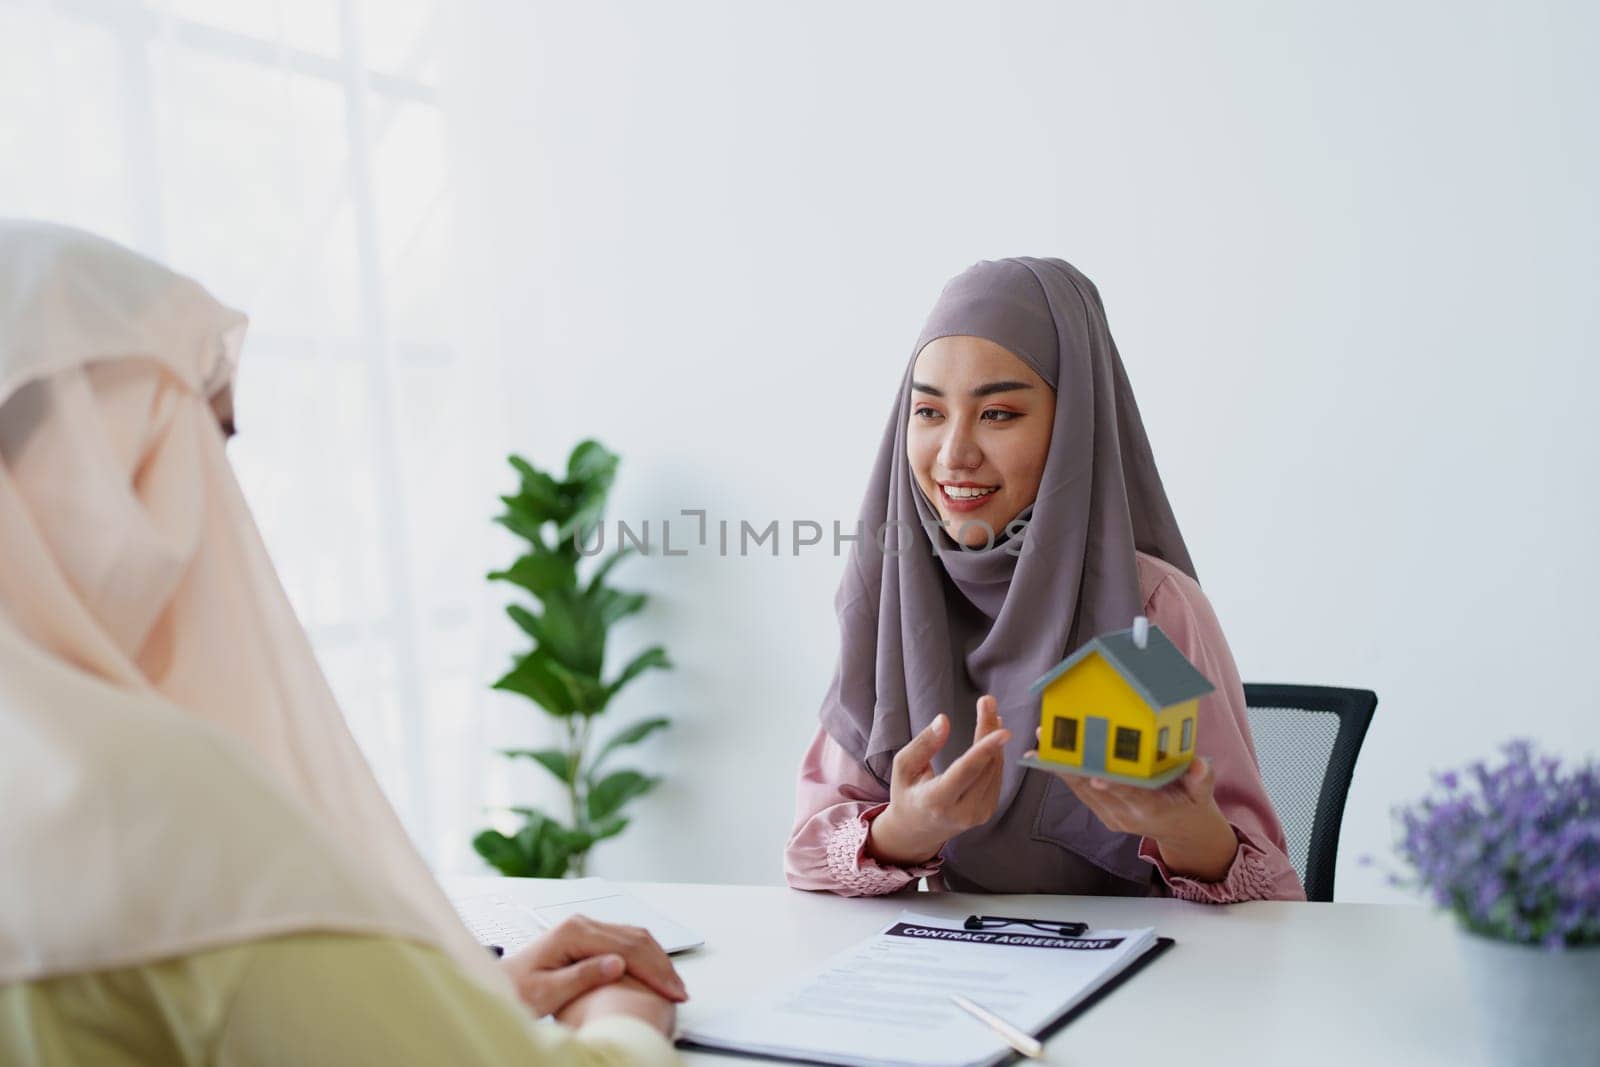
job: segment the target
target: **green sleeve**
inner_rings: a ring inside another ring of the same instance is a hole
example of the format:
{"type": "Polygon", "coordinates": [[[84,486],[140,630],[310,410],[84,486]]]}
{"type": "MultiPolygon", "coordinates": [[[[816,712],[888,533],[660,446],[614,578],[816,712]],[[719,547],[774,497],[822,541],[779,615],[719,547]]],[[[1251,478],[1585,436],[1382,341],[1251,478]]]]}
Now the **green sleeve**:
{"type": "Polygon", "coordinates": [[[620,1017],[598,1021],[578,1032],[534,1020],[518,1006],[478,987],[438,951],[392,938],[312,934],[277,938],[201,953],[160,964],[58,978],[0,988],[0,1063],[26,1065],[91,1062],[113,1065],[154,1062],[237,1067],[377,1063],[398,1067],[538,1065],[542,1067],[650,1067],[677,1062],[669,1043],[642,1022],[620,1017]]]}
{"type": "Polygon", "coordinates": [[[525,1010],[478,987],[440,952],[395,939],[323,936],[262,943],[241,982],[220,1035],[216,1059],[217,1067],[275,1067],[292,1064],[373,1062],[399,1067],[447,1064],[468,1067],[521,1063],[567,1067],[669,1063],[676,1061],[669,1044],[640,1021],[616,1020],[577,1033],[556,1025],[535,1023],[525,1010]]]}

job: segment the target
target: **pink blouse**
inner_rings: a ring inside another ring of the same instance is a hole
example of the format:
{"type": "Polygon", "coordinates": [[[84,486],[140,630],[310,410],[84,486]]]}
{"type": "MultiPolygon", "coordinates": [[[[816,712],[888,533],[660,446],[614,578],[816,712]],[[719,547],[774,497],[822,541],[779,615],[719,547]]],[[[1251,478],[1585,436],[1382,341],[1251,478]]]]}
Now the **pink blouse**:
{"type": "MultiPolygon", "coordinates": [[[[1262,899],[1305,900],[1304,889],[1286,854],[1285,837],[1262,784],[1246,717],[1243,690],[1235,664],[1208,599],[1194,580],[1164,561],[1139,552],[1138,566],[1145,613],[1217,688],[1198,702],[1196,753],[1213,761],[1215,800],[1236,834],[1240,846],[1224,879],[1210,884],[1170,872],[1163,864],[1153,839],[1142,839],[1138,854],[1160,874],[1153,892],[1210,904],[1262,899]]],[[[824,890],[848,896],[890,894],[925,876],[938,889],[942,860],[937,857],[922,867],[882,865],[864,853],[870,822],[887,807],[888,791],[823,730],[819,729],[803,760],[798,780],[795,824],[784,855],[787,883],[797,889],[824,890]]]]}

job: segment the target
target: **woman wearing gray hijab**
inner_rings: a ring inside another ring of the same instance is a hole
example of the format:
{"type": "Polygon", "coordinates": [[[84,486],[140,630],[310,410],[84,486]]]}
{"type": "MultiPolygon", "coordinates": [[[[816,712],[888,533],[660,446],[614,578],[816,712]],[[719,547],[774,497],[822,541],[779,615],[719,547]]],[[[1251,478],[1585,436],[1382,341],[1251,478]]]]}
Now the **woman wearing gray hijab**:
{"type": "Polygon", "coordinates": [[[1097,291],[1085,276],[1061,260],[1020,258],[977,263],[947,284],[916,344],[873,468],[861,514],[861,526],[836,597],[842,652],[799,776],[796,824],[785,853],[791,886],[857,896],[892,892],[921,877],[951,890],[1126,895],[1164,894],[1217,903],[1254,899],[1305,899],[1258,771],[1239,675],[1171,511],[1097,291]],[[1130,626],[1140,614],[1162,630],[1216,687],[1199,701],[1196,758],[1183,777],[1158,791],[1029,769],[1017,761],[1034,746],[1039,707],[1028,687],[1091,637],[1130,626]]]}

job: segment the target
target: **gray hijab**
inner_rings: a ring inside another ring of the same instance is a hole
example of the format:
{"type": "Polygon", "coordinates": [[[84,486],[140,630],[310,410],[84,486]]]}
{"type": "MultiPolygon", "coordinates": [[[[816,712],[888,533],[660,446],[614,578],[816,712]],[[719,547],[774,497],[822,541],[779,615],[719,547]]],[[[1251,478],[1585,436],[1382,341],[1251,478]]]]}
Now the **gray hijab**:
{"type": "Polygon", "coordinates": [[[1011,730],[1000,801],[993,819],[954,838],[943,851],[945,882],[952,888],[1009,892],[1136,893],[1148,891],[1151,868],[1137,857],[1138,837],[1109,831],[1055,777],[1021,767],[1015,760],[1034,745],[1039,706],[1027,688],[1071,651],[1099,633],[1128,627],[1141,608],[1136,549],[1161,558],[1193,576],[1194,570],[1165,493],[1095,286],[1061,259],[1015,258],[977,263],[946,285],[913,351],[873,468],[861,512],[862,538],[854,544],[836,600],[841,632],[841,658],[819,717],[831,737],[886,785],[895,753],[942,711],[952,719],[951,739],[933,761],[941,772],[970,745],[978,695],[994,693],[1002,722],[1011,730]],[[904,450],[915,355],[931,340],[954,335],[978,336],[1005,347],[1032,367],[1058,394],[1049,452],[1036,499],[987,550],[964,550],[938,526],[938,514],[916,483],[904,450]]]}

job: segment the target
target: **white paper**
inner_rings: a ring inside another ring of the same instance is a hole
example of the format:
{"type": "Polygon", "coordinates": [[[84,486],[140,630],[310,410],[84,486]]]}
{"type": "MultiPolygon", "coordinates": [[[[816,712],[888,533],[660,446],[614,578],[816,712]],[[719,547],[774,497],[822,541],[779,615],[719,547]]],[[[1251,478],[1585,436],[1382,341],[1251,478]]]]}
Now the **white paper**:
{"type": "Polygon", "coordinates": [[[582,915],[599,921],[644,927],[669,954],[703,945],[703,937],[601,878],[550,880],[540,887],[541,904],[529,907],[515,899],[513,893],[492,885],[486,889],[483,878],[450,886],[451,901],[466,926],[481,943],[498,945],[510,954],[572,915],[582,915]]]}
{"type": "Polygon", "coordinates": [[[950,1001],[951,994],[960,993],[1027,1033],[1036,1033],[1117,974],[1155,942],[1153,929],[1091,931],[1079,938],[1061,938],[1030,927],[1016,925],[977,932],[963,930],[961,921],[906,912],[874,937],[834,957],[818,969],[760,995],[746,1005],[683,1032],[687,1041],[719,1048],[801,1058],[828,1063],[916,1067],[962,1067],[999,1062],[1012,1051],[991,1029],[950,1001]]]}

